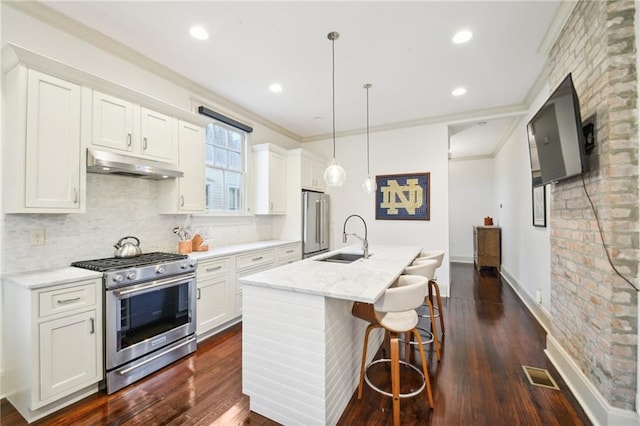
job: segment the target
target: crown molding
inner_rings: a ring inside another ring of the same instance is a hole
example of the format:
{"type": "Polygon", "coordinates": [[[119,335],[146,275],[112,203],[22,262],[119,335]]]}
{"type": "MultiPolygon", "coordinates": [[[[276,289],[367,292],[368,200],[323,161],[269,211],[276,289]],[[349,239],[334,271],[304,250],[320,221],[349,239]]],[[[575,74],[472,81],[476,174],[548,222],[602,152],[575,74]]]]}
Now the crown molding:
{"type": "MultiPolygon", "coordinates": [[[[511,116],[519,116],[524,114],[528,111],[528,107],[523,104],[516,104],[500,107],[483,109],[461,113],[450,114],[392,123],[370,127],[370,132],[379,132],[435,124],[452,124],[461,123],[474,120],[486,120],[511,116]]],[[[332,138],[332,133],[326,133],[302,138],[302,143],[319,141],[332,138]]],[[[363,134],[366,133],[366,127],[347,131],[336,132],[336,138],[363,134]]]]}
{"type": "Polygon", "coordinates": [[[519,126],[522,116],[514,116],[509,126],[491,154],[491,157],[494,158],[502,148],[504,144],[508,141],[514,132],[519,126]]]}
{"type": "Polygon", "coordinates": [[[3,0],[3,3],[18,11],[34,18],[57,29],[65,32],[106,52],[182,87],[193,94],[197,94],[220,106],[292,139],[298,142],[302,142],[302,137],[278,125],[234,102],[193,81],[133,49],[49,7],[37,1],[9,1],[3,0]]]}
{"type": "Polygon", "coordinates": [[[572,13],[578,2],[577,0],[562,0],[560,4],[537,50],[538,53],[548,56],[550,50],[572,13]]]}

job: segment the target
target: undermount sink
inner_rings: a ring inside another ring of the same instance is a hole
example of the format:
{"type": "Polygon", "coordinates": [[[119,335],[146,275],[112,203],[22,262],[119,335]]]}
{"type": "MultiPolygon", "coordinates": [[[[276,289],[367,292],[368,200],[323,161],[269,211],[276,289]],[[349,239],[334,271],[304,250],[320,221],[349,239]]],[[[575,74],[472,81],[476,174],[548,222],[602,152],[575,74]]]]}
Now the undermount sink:
{"type": "Polygon", "coordinates": [[[363,254],[349,253],[338,253],[331,256],[321,259],[317,259],[317,261],[322,261],[340,263],[351,263],[355,261],[363,258],[363,254]]]}

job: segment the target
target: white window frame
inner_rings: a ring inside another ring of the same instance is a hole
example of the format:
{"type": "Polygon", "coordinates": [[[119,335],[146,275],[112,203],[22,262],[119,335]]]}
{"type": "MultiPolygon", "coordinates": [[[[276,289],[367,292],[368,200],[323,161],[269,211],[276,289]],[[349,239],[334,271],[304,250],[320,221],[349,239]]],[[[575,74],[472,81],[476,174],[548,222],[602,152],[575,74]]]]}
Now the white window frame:
{"type": "MultiPolygon", "coordinates": [[[[209,203],[205,201],[205,206],[206,214],[212,216],[249,216],[251,207],[249,201],[249,181],[250,177],[249,168],[249,155],[248,151],[249,143],[249,133],[214,119],[210,119],[208,125],[218,126],[224,128],[228,131],[239,133],[243,135],[241,158],[242,171],[215,166],[213,163],[209,163],[205,154],[205,191],[207,191],[206,170],[211,169],[237,172],[241,174],[242,183],[240,187],[241,194],[240,201],[241,208],[234,210],[229,210],[229,193],[233,189],[224,183],[222,189],[224,196],[224,210],[214,210],[209,208],[209,203]]],[[[208,199],[206,192],[205,194],[205,200],[208,199]]]]}

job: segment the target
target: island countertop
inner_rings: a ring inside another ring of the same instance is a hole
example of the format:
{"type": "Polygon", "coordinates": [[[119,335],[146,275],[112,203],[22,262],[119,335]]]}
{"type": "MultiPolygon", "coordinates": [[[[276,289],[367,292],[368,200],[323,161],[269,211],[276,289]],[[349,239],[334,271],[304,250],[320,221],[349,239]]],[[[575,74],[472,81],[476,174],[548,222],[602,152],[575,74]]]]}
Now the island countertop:
{"type": "Polygon", "coordinates": [[[362,259],[349,263],[340,263],[321,261],[316,260],[331,256],[337,253],[362,253],[362,248],[358,245],[353,245],[266,271],[243,277],[241,283],[246,284],[340,299],[370,303],[375,302],[389,286],[404,270],[420,252],[421,247],[411,246],[373,245],[369,248],[370,256],[367,260],[362,259]]]}

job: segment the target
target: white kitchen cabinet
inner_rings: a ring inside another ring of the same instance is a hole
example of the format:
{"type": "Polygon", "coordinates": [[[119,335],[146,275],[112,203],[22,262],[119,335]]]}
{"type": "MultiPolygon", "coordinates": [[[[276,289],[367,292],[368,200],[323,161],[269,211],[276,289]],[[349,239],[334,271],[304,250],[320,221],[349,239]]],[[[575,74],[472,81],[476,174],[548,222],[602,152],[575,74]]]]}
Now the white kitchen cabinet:
{"type": "Polygon", "coordinates": [[[5,279],[3,318],[4,332],[5,390],[7,398],[27,421],[31,422],[98,391],[98,383],[103,377],[102,292],[101,278],[97,278],[33,289],[5,279]]]}
{"type": "Polygon", "coordinates": [[[287,206],[287,167],[286,150],[271,144],[260,144],[253,146],[254,184],[254,192],[255,198],[254,210],[255,214],[265,215],[272,214],[286,214],[287,206]]]}
{"type": "Polygon", "coordinates": [[[276,257],[275,266],[279,266],[297,261],[302,258],[302,249],[300,243],[294,243],[285,245],[276,248],[276,257]]]}
{"type": "Polygon", "coordinates": [[[326,168],[326,161],[317,157],[309,152],[303,152],[301,159],[301,178],[302,188],[315,191],[322,192],[326,189],[326,185],[324,181],[324,171],[326,168]]]}
{"type": "Polygon", "coordinates": [[[177,163],[175,148],[176,130],[176,119],[167,115],[149,109],[129,101],[94,90],[93,95],[92,128],[92,145],[104,147],[114,150],[127,152],[133,155],[154,160],[177,163]]]}
{"type": "Polygon", "coordinates": [[[236,256],[236,272],[234,293],[235,295],[235,315],[242,315],[242,290],[240,280],[242,277],[266,270],[275,267],[275,249],[268,249],[266,250],[260,250],[252,251],[236,256]]]}
{"type": "Polygon", "coordinates": [[[173,214],[180,213],[196,213],[205,211],[205,132],[204,127],[180,120],[179,125],[179,166],[185,175],[181,178],[166,180],[159,182],[160,188],[160,212],[173,214]]]}
{"type": "Polygon", "coordinates": [[[52,76],[18,65],[5,75],[5,139],[3,143],[4,155],[4,181],[11,184],[4,185],[4,208],[6,213],[71,213],[85,211],[85,178],[83,156],[80,148],[82,131],[82,87],[78,84],[52,76]]]}
{"type": "Polygon", "coordinates": [[[196,331],[199,338],[205,336],[213,329],[231,319],[235,310],[235,285],[232,281],[233,277],[232,272],[232,263],[233,257],[225,257],[202,260],[198,263],[197,276],[197,327],[196,331]]]}
{"type": "Polygon", "coordinates": [[[134,104],[130,102],[97,91],[93,91],[92,128],[92,144],[95,145],[122,151],[133,152],[134,114],[134,104]]]}

